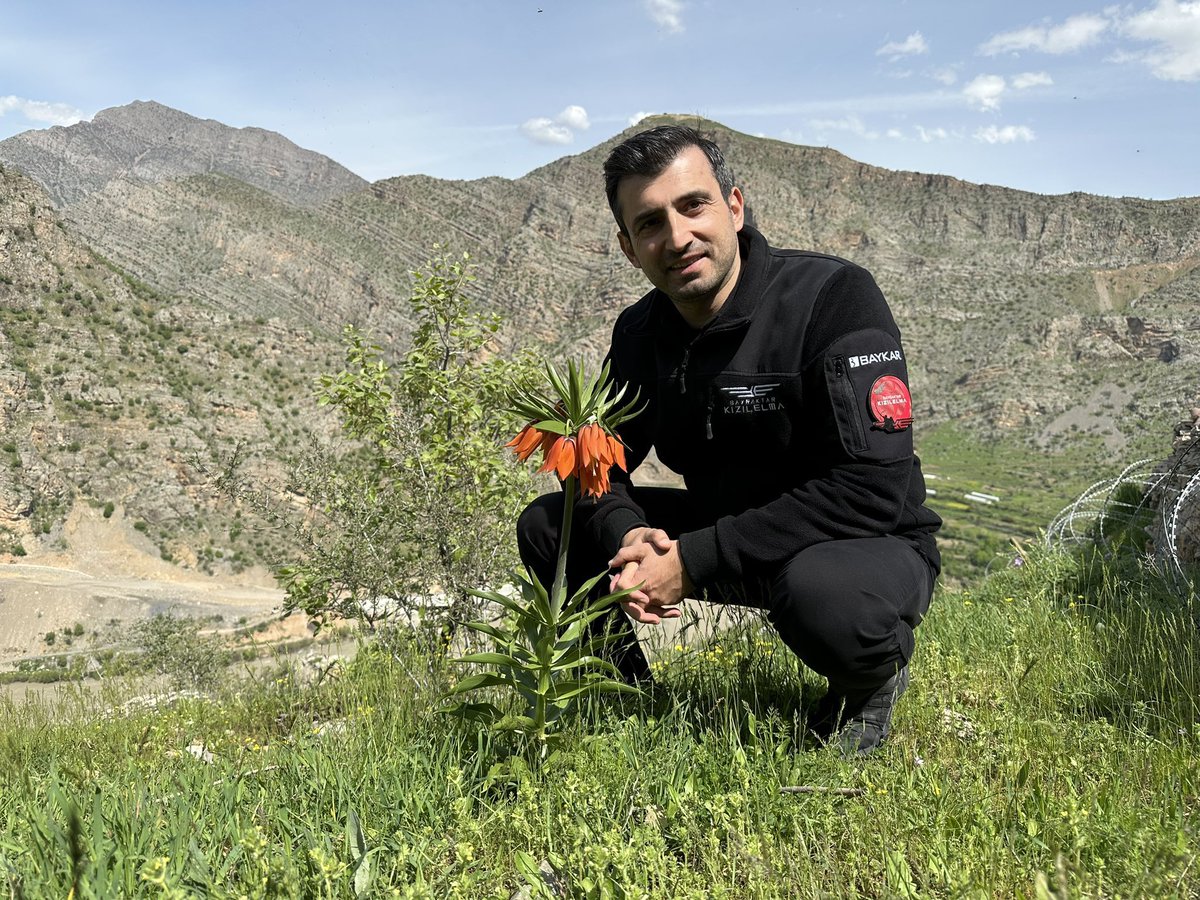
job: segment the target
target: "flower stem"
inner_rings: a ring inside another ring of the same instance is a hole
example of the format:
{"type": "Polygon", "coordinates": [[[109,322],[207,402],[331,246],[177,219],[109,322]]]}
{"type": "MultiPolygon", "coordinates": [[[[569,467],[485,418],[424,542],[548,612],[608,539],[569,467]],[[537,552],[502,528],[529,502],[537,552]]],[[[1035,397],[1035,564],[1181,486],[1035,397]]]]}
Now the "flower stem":
{"type": "Polygon", "coordinates": [[[576,490],[576,477],[571,473],[563,484],[564,496],[564,507],[557,561],[551,596],[551,606],[554,616],[556,628],[558,616],[566,600],[566,569],[568,550],[570,541],[576,490]]]}

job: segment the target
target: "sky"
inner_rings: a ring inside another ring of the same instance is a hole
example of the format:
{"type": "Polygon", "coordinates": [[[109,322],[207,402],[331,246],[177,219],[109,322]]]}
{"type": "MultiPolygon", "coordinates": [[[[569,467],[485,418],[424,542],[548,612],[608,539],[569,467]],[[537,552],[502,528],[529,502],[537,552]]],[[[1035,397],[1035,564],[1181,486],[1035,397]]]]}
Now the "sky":
{"type": "Polygon", "coordinates": [[[0,137],[91,118],[100,109],[148,99],[233,126],[264,127],[332,158],[369,180],[420,173],[443,178],[516,177],[560,157],[585,151],[654,112],[700,115],[742,132],[805,145],[828,146],[864,163],[1052,194],[1076,191],[1157,199],[1200,195],[1200,0],[1141,0],[1115,5],[1092,2],[877,0],[810,3],[767,0],[447,0],[236,2],[5,0],[0,26],[0,137]]]}

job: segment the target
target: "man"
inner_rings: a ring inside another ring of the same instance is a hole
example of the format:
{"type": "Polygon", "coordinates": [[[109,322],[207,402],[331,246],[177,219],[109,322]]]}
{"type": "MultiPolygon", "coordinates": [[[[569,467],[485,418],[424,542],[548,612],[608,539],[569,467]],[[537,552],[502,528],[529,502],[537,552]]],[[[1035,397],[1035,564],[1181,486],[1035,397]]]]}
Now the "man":
{"type": "MultiPolygon", "coordinates": [[[[623,607],[633,620],[651,624],[679,614],[678,605],[686,596],[761,606],[783,640],[806,665],[829,678],[829,691],[808,723],[822,738],[836,735],[845,754],[872,752],[888,734],[895,700],[906,688],[915,629],[928,607],[940,560],[933,536],[941,520],[924,506],[925,486],[912,446],[912,407],[899,331],[870,273],[847,261],[816,253],[773,249],[745,220],[745,204],[718,147],[688,127],[662,126],[639,133],[615,148],[605,163],[606,188],[623,252],[655,288],[617,318],[609,354],[614,379],[638,392],[647,409],[620,429],[632,471],[654,446],[662,463],[683,476],[687,490],[640,488],[615,469],[612,494],[577,507],[582,516],[572,538],[570,579],[577,584],[609,565],[613,590],[637,586],[623,607]]],[[[537,572],[553,571],[563,499],[551,494],[530,505],[517,526],[522,559],[537,572]]],[[[627,640],[617,661],[627,678],[648,676],[635,640],[627,640]]]]}

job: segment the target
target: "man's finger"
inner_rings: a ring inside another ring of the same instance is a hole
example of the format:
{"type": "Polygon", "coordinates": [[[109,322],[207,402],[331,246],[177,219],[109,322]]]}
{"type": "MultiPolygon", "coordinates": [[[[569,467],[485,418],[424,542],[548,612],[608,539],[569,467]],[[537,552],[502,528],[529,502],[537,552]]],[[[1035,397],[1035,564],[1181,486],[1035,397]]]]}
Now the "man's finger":
{"type": "Polygon", "coordinates": [[[668,534],[663,529],[652,529],[645,537],[645,541],[652,544],[657,550],[665,552],[670,549],[672,541],[668,534]]]}
{"type": "Polygon", "coordinates": [[[651,612],[640,602],[622,601],[622,606],[625,610],[627,614],[637,622],[647,624],[658,624],[660,620],[659,616],[651,612]]]}
{"type": "Polygon", "coordinates": [[[617,553],[608,563],[608,568],[619,568],[631,563],[638,563],[645,555],[645,550],[635,544],[629,547],[620,549],[617,553]]]}

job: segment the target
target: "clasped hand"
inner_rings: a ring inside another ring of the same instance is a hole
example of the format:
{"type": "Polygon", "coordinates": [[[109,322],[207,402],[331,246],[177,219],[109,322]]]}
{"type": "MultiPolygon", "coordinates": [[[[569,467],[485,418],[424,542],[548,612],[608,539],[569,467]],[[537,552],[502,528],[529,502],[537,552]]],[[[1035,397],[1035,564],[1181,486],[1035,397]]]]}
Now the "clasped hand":
{"type": "Polygon", "coordinates": [[[681,616],[678,605],[693,587],[684,567],[678,549],[678,541],[673,540],[661,529],[642,527],[629,531],[622,540],[622,547],[609,563],[609,567],[620,570],[610,576],[610,592],[636,587],[622,602],[623,608],[635,621],[650,624],[658,624],[664,619],[681,616]]]}

